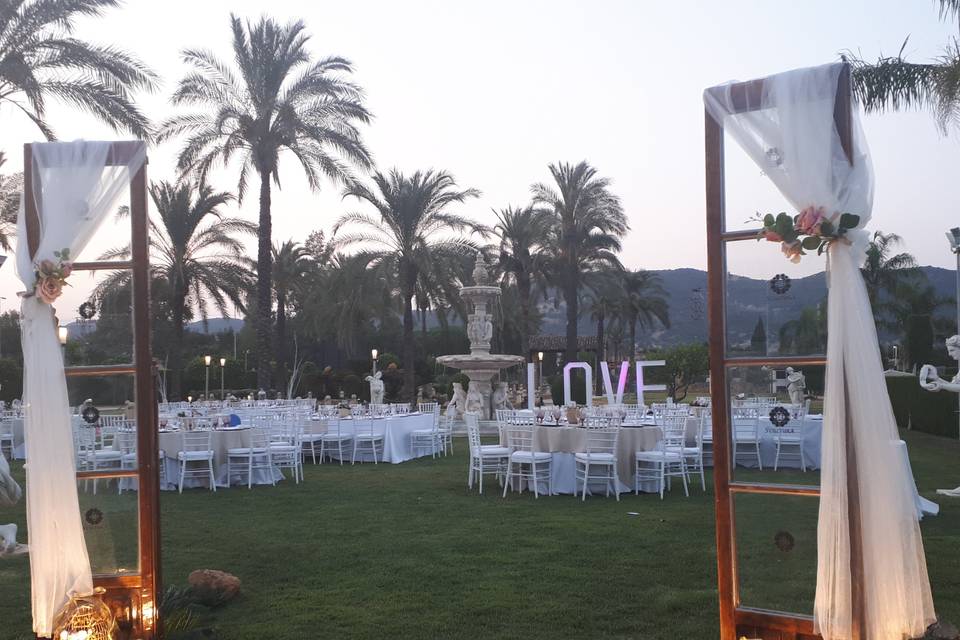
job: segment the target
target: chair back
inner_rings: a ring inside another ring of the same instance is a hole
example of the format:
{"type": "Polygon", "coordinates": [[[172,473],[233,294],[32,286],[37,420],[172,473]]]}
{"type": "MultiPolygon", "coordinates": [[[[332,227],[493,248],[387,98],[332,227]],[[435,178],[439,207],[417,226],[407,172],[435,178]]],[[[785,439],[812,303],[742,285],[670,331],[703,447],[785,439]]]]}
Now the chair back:
{"type": "Polygon", "coordinates": [[[207,451],[211,451],[212,437],[212,431],[184,431],[180,432],[181,440],[181,450],[186,452],[207,451]]]}
{"type": "Polygon", "coordinates": [[[479,456],[481,449],[480,431],[479,422],[479,415],[473,412],[464,414],[464,419],[466,424],[468,435],[468,439],[471,456],[475,457],[479,456]]]}
{"type": "Polygon", "coordinates": [[[135,430],[129,429],[120,429],[116,435],[116,447],[122,454],[126,455],[136,453],[137,435],[135,430]]]}
{"type": "Polygon", "coordinates": [[[685,445],[688,414],[684,411],[671,411],[664,414],[662,427],[663,431],[663,438],[662,442],[665,447],[682,447],[685,445]]]}
{"type": "Polygon", "coordinates": [[[258,427],[250,430],[249,434],[250,440],[249,439],[251,449],[268,449],[271,441],[271,434],[266,428],[258,427]]]}
{"type": "Polygon", "coordinates": [[[506,436],[507,446],[514,451],[533,452],[534,426],[526,423],[520,424],[512,422],[507,424],[504,430],[506,436]]]}
{"type": "Polygon", "coordinates": [[[609,422],[602,425],[582,427],[585,432],[585,447],[587,453],[595,453],[610,454],[616,456],[620,429],[616,424],[609,422]]]}

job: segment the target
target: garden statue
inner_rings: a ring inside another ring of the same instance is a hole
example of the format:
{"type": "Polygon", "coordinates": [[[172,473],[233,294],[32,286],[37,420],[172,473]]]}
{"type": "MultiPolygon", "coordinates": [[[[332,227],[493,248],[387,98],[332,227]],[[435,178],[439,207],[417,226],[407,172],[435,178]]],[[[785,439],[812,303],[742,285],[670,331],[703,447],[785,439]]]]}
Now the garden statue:
{"type": "Polygon", "coordinates": [[[466,401],[467,397],[465,392],[461,383],[455,382],[452,384],[453,390],[453,396],[448,405],[446,412],[447,416],[456,419],[461,419],[466,409],[466,401]]]}
{"type": "MultiPolygon", "coordinates": [[[[0,506],[13,506],[18,502],[22,494],[20,486],[13,479],[10,474],[10,469],[5,457],[0,452],[0,506]]],[[[12,523],[0,526],[0,557],[19,551],[16,540],[17,525],[12,523]]]]}
{"type": "Polygon", "coordinates": [[[374,375],[365,377],[370,386],[370,400],[371,404],[379,405],[383,404],[384,396],[384,383],[382,379],[382,372],[377,371],[374,375]]]}
{"type": "Polygon", "coordinates": [[[476,384],[470,385],[467,393],[465,411],[468,413],[476,413],[482,416],[486,415],[484,411],[484,398],[476,384]]]}
{"type": "Polygon", "coordinates": [[[508,400],[507,383],[501,382],[494,388],[491,399],[492,408],[494,411],[514,408],[508,400]]]}
{"type": "MultiPolygon", "coordinates": [[[[948,382],[940,378],[937,373],[936,369],[933,365],[925,364],[921,369],[919,377],[920,386],[929,391],[936,392],[943,390],[960,393],[960,372],[948,382]]],[[[954,360],[960,361],[960,336],[954,335],[946,340],[946,346],[948,354],[954,360]]]]}
{"type": "Polygon", "coordinates": [[[799,371],[795,370],[791,367],[787,367],[786,370],[787,389],[791,404],[798,405],[803,404],[805,392],[805,376],[799,371]]]}

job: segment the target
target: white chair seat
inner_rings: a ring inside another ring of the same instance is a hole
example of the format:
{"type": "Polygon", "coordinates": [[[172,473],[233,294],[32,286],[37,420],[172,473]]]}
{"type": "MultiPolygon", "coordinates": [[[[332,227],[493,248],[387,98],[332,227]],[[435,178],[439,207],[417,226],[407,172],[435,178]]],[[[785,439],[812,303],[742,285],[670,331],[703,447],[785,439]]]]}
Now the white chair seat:
{"type": "Polygon", "coordinates": [[[134,453],[123,454],[122,459],[125,462],[137,461],[137,455],[138,454],[134,453]]]}
{"type": "Polygon", "coordinates": [[[636,452],[636,459],[642,461],[648,461],[657,462],[667,460],[677,461],[680,460],[681,456],[677,451],[663,451],[653,450],[651,451],[640,451],[636,452]]]}
{"type": "Polygon", "coordinates": [[[120,451],[106,450],[97,450],[93,452],[94,458],[99,461],[122,460],[123,455],[120,451]]]}
{"type": "Polygon", "coordinates": [[[213,458],[214,453],[211,449],[207,451],[180,451],[177,455],[178,460],[208,460],[213,458]]]}
{"type": "Polygon", "coordinates": [[[611,464],[615,462],[615,456],[610,453],[600,453],[596,452],[590,453],[582,453],[575,453],[575,459],[582,462],[599,463],[604,463],[611,464]]]}
{"type": "Polygon", "coordinates": [[[516,451],[511,454],[511,460],[518,462],[530,462],[534,461],[538,462],[545,461],[550,461],[552,458],[552,454],[548,452],[536,452],[516,451]]]}
{"type": "Polygon", "coordinates": [[[412,436],[425,437],[430,437],[444,430],[440,429],[436,431],[432,429],[419,429],[411,431],[412,436]]]}
{"type": "Polygon", "coordinates": [[[271,443],[269,447],[271,452],[288,453],[296,452],[298,448],[294,445],[275,443],[271,443]]]}
{"type": "Polygon", "coordinates": [[[232,448],[227,450],[228,456],[247,456],[251,454],[265,454],[267,449],[261,448],[232,448]]]}
{"type": "Polygon", "coordinates": [[[672,453],[681,453],[685,455],[696,455],[700,453],[700,447],[668,447],[667,450],[672,453]]]}
{"type": "Polygon", "coordinates": [[[300,437],[302,442],[318,442],[324,439],[324,434],[304,434],[300,437]]]}
{"type": "Polygon", "coordinates": [[[482,455],[489,456],[499,455],[504,456],[510,455],[511,450],[507,447],[496,445],[481,445],[480,450],[482,455]]]}

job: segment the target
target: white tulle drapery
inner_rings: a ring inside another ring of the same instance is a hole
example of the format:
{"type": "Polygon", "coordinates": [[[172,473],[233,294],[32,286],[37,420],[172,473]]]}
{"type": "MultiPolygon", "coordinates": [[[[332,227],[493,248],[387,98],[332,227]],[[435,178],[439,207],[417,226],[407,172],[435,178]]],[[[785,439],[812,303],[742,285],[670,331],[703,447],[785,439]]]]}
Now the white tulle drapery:
{"type": "Polygon", "coordinates": [[[828,254],[828,338],[818,539],[818,569],[814,617],[816,630],[827,640],[848,640],[852,633],[852,587],[848,507],[847,446],[855,447],[864,578],[865,639],[896,640],[920,636],[935,619],[920,531],[913,502],[914,480],[907,475],[895,445],[899,438],[884,379],[873,316],[860,270],[868,235],[863,229],[871,217],[873,185],[872,167],[856,110],[852,114],[852,164],[845,153],[835,124],[834,109],[842,63],[782,73],[764,80],[761,101],[746,111],[736,108],[730,88],[706,90],[704,97],[706,108],[757,164],[798,211],[809,206],[824,207],[829,215],[847,212],[860,215],[860,226],[847,235],[853,244],[833,243],[828,254]],[[848,413],[852,422],[852,440],[848,443],[844,429],[848,413]]]}
{"type": "MultiPolygon", "coordinates": [[[[21,300],[21,323],[24,370],[23,398],[25,411],[26,489],[34,632],[40,636],[50,636],[54,616],[67,601],[68,593],[86,594],[92,591],[91,571],[83,533],[76,484],[73,438],[62,354],[58,340],[55,310],[35,295],[21,300]]],[[[71,257],[77,256],[93,235],[103,219],[112,212],[119,196],[128,188],[130,175],[138,170],[145,158],[142,151],[124,166],[106,166],[111,143],[78,141],[70,143],[39,143],[31,145],[34,167],[33,193],[25,193],[20,203],[33,197],[41,224],[37,254],[30,257],[22,203],[17,230],[17,272],[28,293],[34,291],[34,264],[46,259],[55,260],[54,252],[67,248],[71,257]]]]}

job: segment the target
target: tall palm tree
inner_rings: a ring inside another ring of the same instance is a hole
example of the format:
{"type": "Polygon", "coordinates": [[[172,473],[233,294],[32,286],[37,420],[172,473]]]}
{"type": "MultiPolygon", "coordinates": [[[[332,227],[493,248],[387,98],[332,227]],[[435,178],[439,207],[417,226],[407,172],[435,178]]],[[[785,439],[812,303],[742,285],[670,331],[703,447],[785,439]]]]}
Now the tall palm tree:
{"type": "Polygon", "coordinates": [[[0,107],[6,104],[26,115],[48,139],[55,139],[54,131],[46,119],[47,100],[51,98],[77,106],[93,114],[115,130],[127,131],[143,139],[149,138],[150,121],[135,105],[131,94],[139,90],[154,90],[157,76],[133,55],[116,47],[93,44],[75,37],[78,18],[101,17],[105,9],[120,6],[119,0],[0,0],[0,107]]]}
{"type": "Polygon", "coordinates": [[[498,220],[493,232],[499,239],[499,257],[498,266],[504,285],[516,284],[519,301],[520,321],[520,351],[525,358],[529,356],[529,343],[530,333],[536,330],[533,312],[535,287],[543,289],[547,273],[547,257],[543,250],[551,228],[552,218],[547,211],[529,206],[522,208],[509,207],[494,212],[498,220]]]}
{"type": "Polygon", "coordinates": [[[361,212],[348,213],[340,218],[334,228],[334,234],[347,225],[356,225],[360,230],[340,238],[340,247],[360,243],[372,246],[373,262],[394,276],[402,308],[403,324],[403,344],[401,356],[404,373],[404,394],[411,403],[415,397],[413,301],[421,273],[433,273],[435,264],[450,260],[451,256],[475,248],[472,242],[456,234],[469,230],[484,232],[481,226],[449,209],[481,194],[475,189],[460,189],[451,175],[441,171],[418,171],[408,176],[393,168],[387,175],[377,171],[372,178],[376,190],[359,183],[344,190],[344,198],[353,197],[371,205],[377,210],[377,215],[361,212]]]}
{"type": "Polygon", "coordinates": [[[287,151],[299,162],[311,189],[318,189],[324,177],[338,184],[354,183],[351,164],[366,170],[373,162],[361,139],[357,124],[370,122],[370,115],[363,104],[363,91],[343,76],[352,73],[352,64],[342,56],[313,60],[306,47],[309,37],[301,20],[282,25],[269,18],[246,24],[231,14],[234,61],[232,67],[205,50],[191,49],[183,51],[182,58],[194,70],[181,80],[172,98],[173,105],[190,107],[194,111],[173,117],[162,124],[160,140],[183,134],[187,136],[177,164],[183,173],[195,171],[203,178],[212,167],[229,164],[235,156],[241,157],[237,196],[243,200],[251,170],[260,178],[256,305],[258,384],[262,389],[268,387],[271,343],[272,249],[271,180],[279,187],[279,157],[287,151]]]}
{"type": "MultiPolygon", "coordinates": [[[[597,358],[598,364],[607,360],[606,346],[607,340],[607,323],[615,318],[624,293],[623,288],[623,281],[624,272],[618,268],[608,268],[585,273],[583,306],[585,311],[590,314],[590,319],[596,322],[597,350],[597,358]]],[[[602,381],[598,375],[596,379],[597,392],[602,392],[602,381]]]]}
{"type": "Polygon", "coordinates": [[[281,245],[273,247],[273,286],[275,293],[277,307],[276,316],[276,352],[279,371],[285,371],[287,363],[286,342],[286,318],[290,298],[302,285],[304,280],[311,271],[312,261],[306,248],[292,240],[288,240],[281,245]]]}
{"type": "MultiPolygon", "coordinates": [[[[5,176],[0,173],[0,248],[6,251],[10,251],[12,247],[11,239],[16,235],[16,224],[20,200],[20,194],[23,184],[23,173],[18,173],[5,176]]],[[[2,167],[6,160],[4,153],[0,151],[0,167],[2,167]]]]}
{"type": "MultiPolygon", "coordinates": [[[[912,108],[924,108],[932,111],[941,130],[945,133],[951,126],[960,124],[960,41],[955,38],[945,46],[941,55],[937,58],[925,63],[909,62],[902,56],[908,40],[904,41],[897,56],[882,56],[874,63],[868,63],[849,51],[843,57],[853,64],[853,86],[855,94],[867,112],[881,112],[888,109],[897,110],[912,108]]],[[[941,19],[957,20],[960,16],[960,0],[937,0],[941,19]]]]}
{"type": "MultiPolygon", "coordinates": [[[[252,284],[244,257],[244,246],[237,234],[256,234],[256,227],[249,222],[222,214],[222,208],[233,200],[233,196],[225,192],[216,192],[203,182],[183,182],[175,184],[163,181],[151,185],[149,191],[158,215],[150,219],[150,240],[152,280],[162,285],[153,289],[155,302],[168,306],[173,338],[168,346],[168,368],[171,372],[171,397],[180,398],[180,382],[183,365],[182,346],[186,322],[196,310],[205,322],[212,306],[223,316],[229,315],[228,303],[239,309],[243,308],[242,293],[252,284]]],[[[101,300],[129,284],[130,271],[112,273],[99,284],[94,294],[95,299],[101,300]]],[[[118,259],[130,257],[130,246],[108,251],[102,259],[118,259]]]]}
{"type": "Polygon", "coordinates": [[[902,238],[898,235],[893,233],[885,234],[880,230],[875,231],[867,248],[865,260],[861,270],[875,316],[879,315],[878,301],[881,293],[892,293],[900,283],[907,279],[915,277],[918,273],[915,258],[909,253],[894,253],[895,248],[902,243],[902,238]]]}
{"type": "Polygon", "coordinates": [[[554,282],[560,289],[566,304],[566,358],[568,362],[576,359],[579,309],[578,296],[584,272],[603,266],[620,266],[616,253],[621,249],[620,240],[629,227],[618,197],[610,191],[610,180],[599,176],[596,169],[584,161],[576,165],[562,163],[548,165],[553,179],[553,184],[535,184],[531,187],[534,204],[542,206],[552,218],[552,227],[547,246],[550,252],[550,266],[554,282]]]}
{"type": "Polygon", "coordinates": [[[632,370],[635,360],[637,327],[649,329],[658,323],[666,328],[670,326],[667,292],[663,289],[659,275],[642,269],[627,271],[622,275],[622,285],[623,295],[620,301],[620,312],[624,318],[628,334],[629,356],[632,370]]]}

